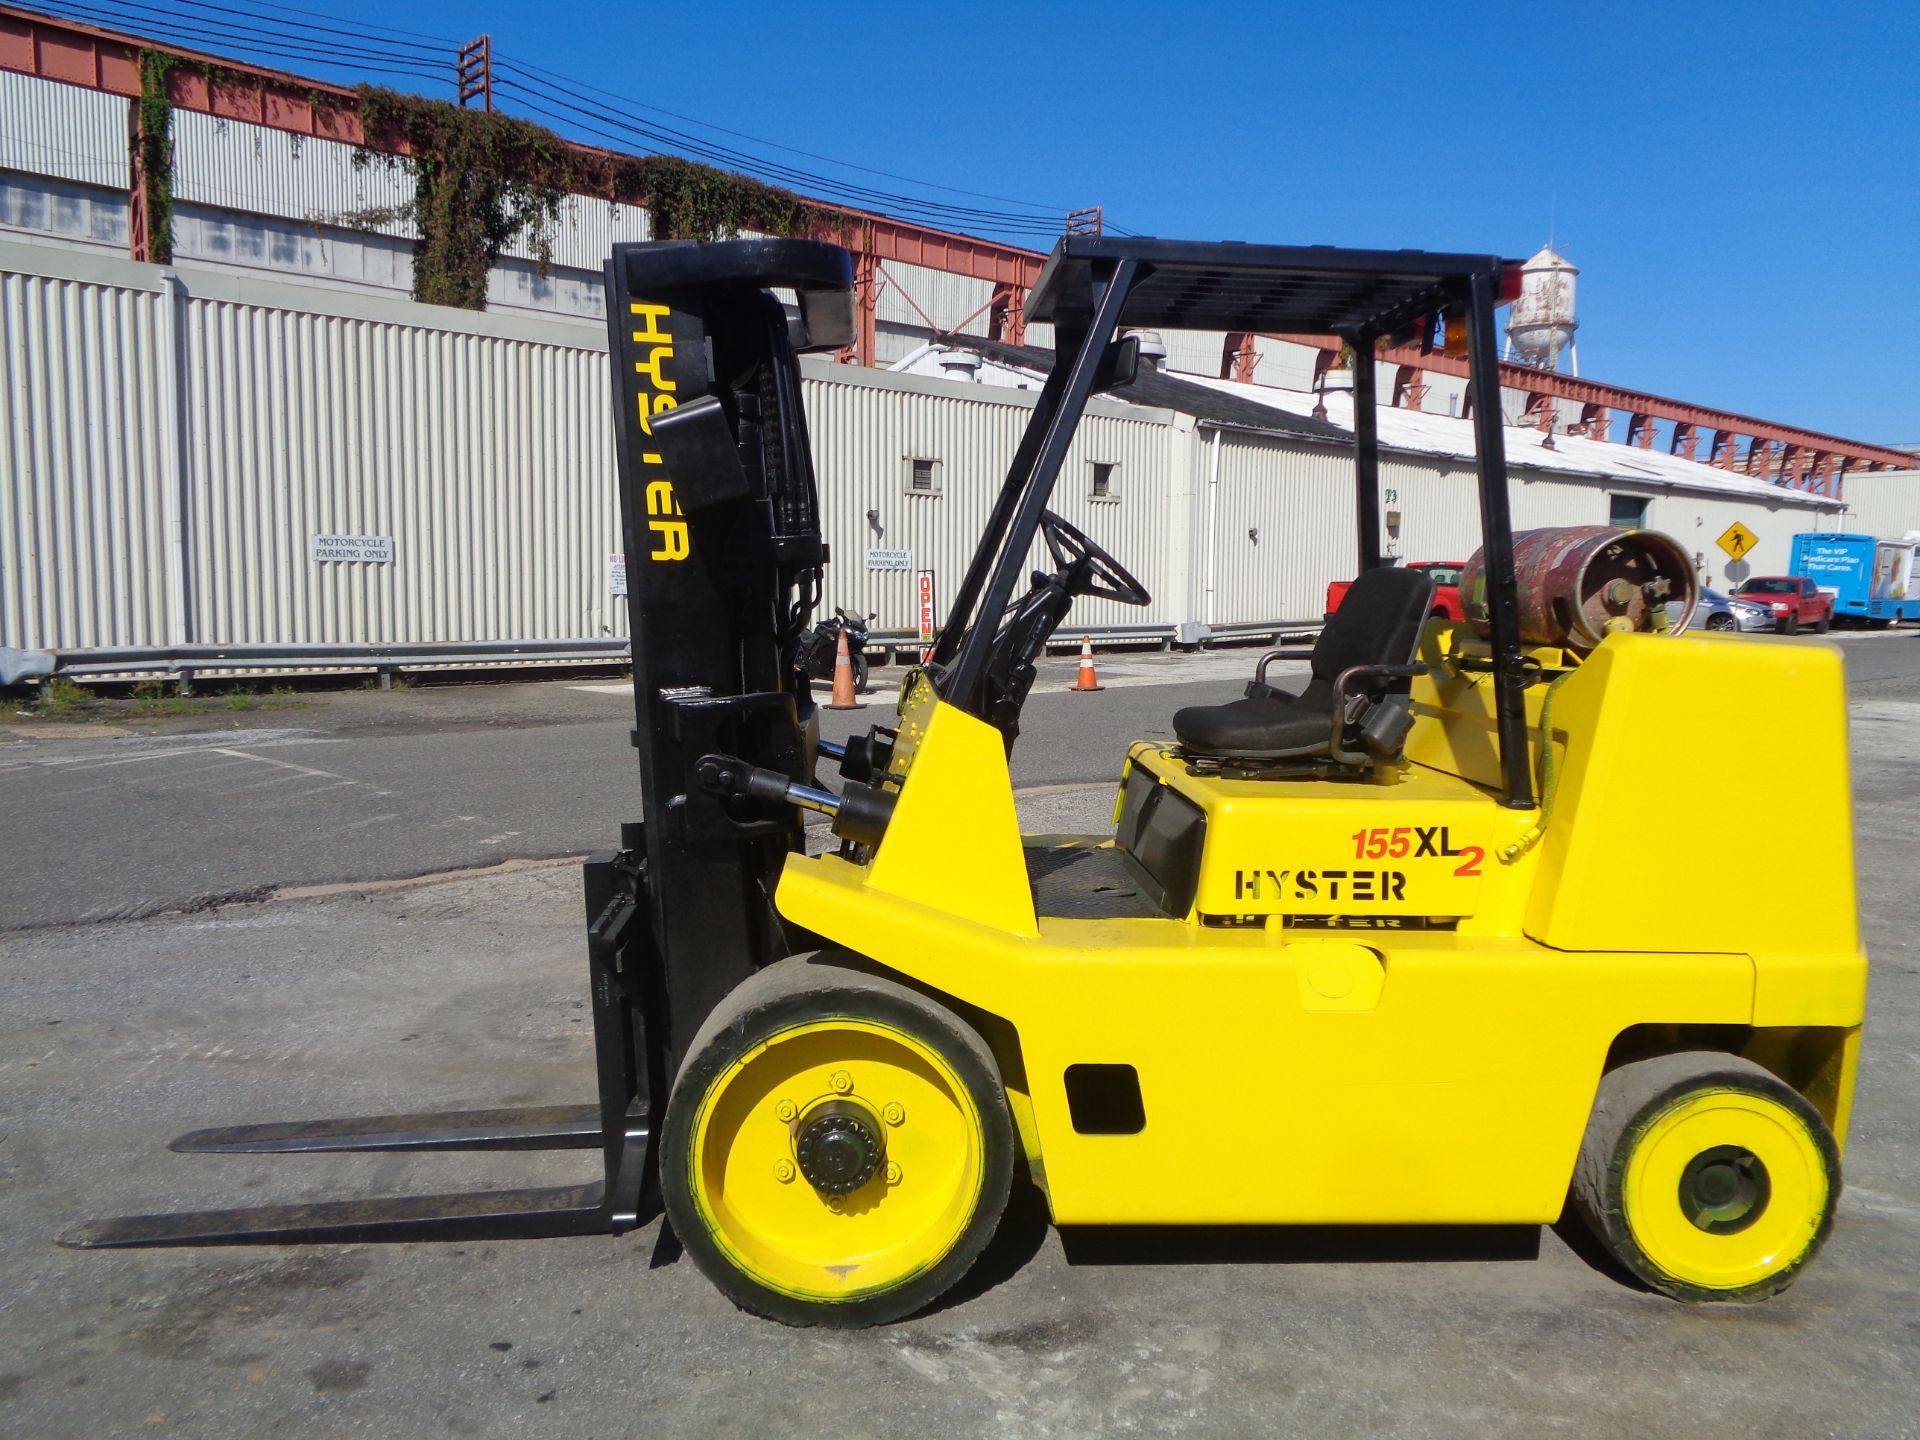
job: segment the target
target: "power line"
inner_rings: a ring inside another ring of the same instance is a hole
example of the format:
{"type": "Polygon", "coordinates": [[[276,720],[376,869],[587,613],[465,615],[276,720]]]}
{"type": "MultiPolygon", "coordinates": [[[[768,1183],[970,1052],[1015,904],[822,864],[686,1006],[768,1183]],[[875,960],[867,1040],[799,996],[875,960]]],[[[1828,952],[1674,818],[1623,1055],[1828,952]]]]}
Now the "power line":
{"type": "MultiPolygon", "coordinates": [[[[361,29],[380,31],[388,34],[430,41],[447,49],[457,49],[463,42],[458,39],[361,21],[361,29]]],[[[326,19],[341,18],[336,14],[317,12],[290,5],[275,3],[270,0],[254,0],[257,8],[275,10],[290,14],[326,19]]]]}
{"type": "MultiPolygon", "coordinates": [[[[705,156],[769,174],[777,174],[790,181],[830,187],[880,200],[915,198],[837,180],[710,142],[625,112],[619,112],[636,131],[658,138],[670,137],[686,147],[695,148],[705,156]]],[[[921,202],[958,215],[1011,219],[1016,213],[929,200],[921,202]]],[[[588,109],[566,104],[550,95],[541,96],[579,114],[597,116],[604,114],[604,107],[588,109]]],[[[549,83],[548,88],[590,105],[590,99],[565,85],[549,83]]],[[[496,68],[524,74],[514,62],[502,62],[496,56],[496,68]]],[[[1054,220],[1051,212],[1035,210],[1023,218],[1054,220]]],[[[522,83],[514,86],[524,94],[540,94],[522,83]]]]}
{"type": "MultiPolygon", "coordinates": [[[[626,147],[635,146],[632,128],[616,124],[616,129],[608,129],[605,125],[564,116],[549,107],[523,95],[516,95],[517,106],[556,122],[626,147]]],[[[953,218],[931,207],[934,202],[917,202],[905,196],[893,206],[897,217],[919,223],[957,225],[953,218]]],[[[973,221],[980,228],[1008,234],[1053,235],[1059,228],[1036,219],[1009,222],[998,220],[989,222],[973,221]]],[[[678,151],[642,148],[642,154],[674,154],[678,151]]],[[[808,195],[799,198],[824,200],[832,204],[832,196],[808,195]]],[[[496,87],[504,88],[512,84],[496,77],[496,87]]],[[[841,203],[855,203],[844,198],[841,203]]],[[[812,187],[817,190],[831,187],[812,187]]]]}
{"type": "Polygon", "coordinates": [[[604,115],[550,95],[532,90],[509,77],[496,76],[496,87],[515,93],[521,103],[563,123],[597,129],[604,136],[607,123],[625,133],[668,145],[670,150],[691,151],[706,159],[751,170],[763,178],[838,196],[848,202],[868,206],[911,207],[924,216],[938,216],[952,223],[972,223],[1000,229],[1055,232],[1060,222],[1042,214],[1015,215],[869,189],[768,162],[722,147],[714,147],[677,132],[604,115]],[[567,120],[538,103],[543,100],[583,118],[567,120]]]}
{"type": "MultiPolygon", "coordinates": [[[[612,92],[541,67],[495,55],[496,86],[511,93],[515,103],[560,124],[631,146],[636,138],[655,148],[642,153],[677,154],[717,164],[826,202],[846,204],[958,230],[975,229],[1010,235],[1058,235],[1061,213],[1027,202],[920,180],[810,152],[633,101],[612,92]],[[822,163],[920,188],[1020,207],[1011,211],[963,204],[838,179],[713,141],[649,118],[642,110],[822,163]],[[590,97],[596,95],[616,103],[611,108],[590,97]]],[[[212,0],[184,0],[184,7],[164,10],[135,0],[53,0],[59,9],[90,20],[148,29],[177,43],[221,45],[235,50],[439,83],[450,81],[456,68],[450,56],[442,61],[433,46],[456,47],[444,37],[376,25],[364,26],[402,37],[377,50],[345,42],[363,36],[362,31],[303,19],[282,21],[259,10],[319,19],[318,12],[263,0],[247,11],[212,0]]]]}
{"type": "Polygon", "coordinates": [[[346,57],[341,51],[311,47],[296,41],[261,41],[234,34],[231,30],[195,25],[163,12],[156,18],[131,19],[124,12],[75,3],[70,0],[53,0],[55,13],[89,22],[144,29],[159,38],[202,49],[210,42],[234,51],[329,64],[340,68],[370,71],[432,81],[450,81],[453,67],[449,61],[442,74],[422,68],[421,64],[388,64],[397,57],[370,52],[346,57]]]}
{"type": "Polygon", "coordinates": [[[640,102],[573,77],[569,77],[529,62],[495,55],[496,64],[509,64],[526,74],[569,83],[597,95],[722,134],[843,168],[941,191],[1020,206],[1051,215],[1064,214],[1069,207],[1049,207],[1040,203],[921,180],[802,149],[640,102]]]}
{"type": "MultiPolygon", "coordinates": [[[[242,21],[268,18],[258,16],[256,11],[238,9],[209,0],[192,0],[193,8],[239,17],[242,21]]],[[[436,43],[426,45],[414,40],[398,40],[385,43],[421,52],[435,59],[444,59],[450,49],[457,49],[457,45],[436,43]]],[[[364,30],[351,30],[333,26],[301,22],[298,28],[304,31],[346,36],[354,40],[367,40],[364,30]]],[[[247,24],[237,24],[233,21],[212,22],[247,32],[281,38],[278,32],[247,24]]],[[[342,45],[337,41],[321,42],[340,47],[343,53],[381,55],[388,52],[370,50],[354,45],[342,45]]],[[[110,5],[139,10],[150,10],[154,8],[128,0],[103,0],[110,5]]],[[[177,13],[177,9],[160,11],[163,15],[177,13]]]]}

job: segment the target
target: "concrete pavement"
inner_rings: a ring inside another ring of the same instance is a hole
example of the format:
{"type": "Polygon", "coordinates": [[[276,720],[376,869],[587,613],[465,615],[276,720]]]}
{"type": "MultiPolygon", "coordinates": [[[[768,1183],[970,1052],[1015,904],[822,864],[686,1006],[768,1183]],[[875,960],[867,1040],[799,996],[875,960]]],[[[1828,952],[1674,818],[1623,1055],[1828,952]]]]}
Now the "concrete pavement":
{"type": "MultiPolygon", "coordinates": [[[[1793,1291],[1762,1306],[1686,1308],[1619,1285],[1552,1228],[1455,1233],[1302,1231],[1059,1236],[1022,1195],[989,1260],[941,1309],[878,1332],[791,1331],[735,1312],[685,1260],[656,1266],[657,1222],[628,1237],[483,1244],[74,1253],[48,1241],[76,1218],[201,1204],[260,1203],[588,1179],[589,1155],[219,1157],[169,1154],[165,1139],[198,1124],[428,1107],[564,1103],[593,1093],[575,872],[567,867],[0,935],[0,1181],[0,1429],[26,1436],[640,1435],[887,1436],[1266,1435],[1780,1437],[1920,1436],[1920,1146],[1911,1119],[1920,1066],[1920,895],[1913,884],[1911,816],[1920,800],[1920,663],[1905,669],[1897,637],[1854,666],[1853,725],[1863,931],[1876,966],[1845,1194],[1834,1240],[1793,1291]]],[[[1028,829],[1102,829],[1110,789],[1061,781],[1023,797],[1028,829]]],[[[1738,841],[1736,815],[1669,857],[1676,869],[1703,864],[1738,841]]],[[[299,765],[343,748],[262,744],[228,747],[299,765]]],[[[1161,715],[1178,692],[1141,687],[1142,706],[1161,715]]],[[[372,788],[381,772],[314,763],[372,788]]],[[[1065,715],[1085,749],[1094,713],[1065,715]]]]}

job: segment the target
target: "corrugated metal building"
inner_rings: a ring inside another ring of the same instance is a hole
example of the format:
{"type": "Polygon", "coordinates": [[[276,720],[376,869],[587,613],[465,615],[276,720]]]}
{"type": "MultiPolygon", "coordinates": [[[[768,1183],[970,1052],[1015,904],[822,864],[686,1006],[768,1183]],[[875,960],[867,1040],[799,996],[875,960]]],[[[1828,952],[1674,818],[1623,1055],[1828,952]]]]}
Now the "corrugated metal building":
{"type": "MultiPolygon", "coordinates": [[[[626,622],[608,564],[619,548],[603,328],[579,321],[443,309],[359,291],[149,266],[82,250],[0,242],[0,331],[6,440],[0,455],[0,645],[24,649],[260,643],[378,644],[620,637],[626,622]],[[392,538],[390,561],[343,562],[313,556],[317,535],[392,538]]],[[[1352,571],[1350,446],[1340,429],[1275,407],[1277,392],[1161,376],[1133,388],[1138,403],[1096,400],[1070,454],[1054,505],[1141,574],[1156,596],[1146,611],[1095,602],[1075,611],[1074,628],[1316,622],[1327,581],[1352,571]]],[[[803,367],[834,564],[825,600],[878,614],[877,629],[907,630],[914,622],[912,569],[934,569],[944,591],[957,580],[1035,397],[1017,388],[808,362],[803,367]],[[869,568],[867,551],[909,551],[907,570],[869,568]]],[[[1645,498],[1647,523],[1679,534],[1705,556],[1723,523],[1738,517],[1763,537],[1755,565],[1782,564],[1792,531],[1833,527],[1839,504],[1661,456],[1561,437],[1558,457],[1528,453],[1539,432],[1512,431],[1518,524],[1600,523],[1621,494],[1645,498]]],[[[1469,464],[1445,442],[1460,423],[1383,411],[1391,548],[1410,558],[1460,558],[1476,544],[1469,464]],[[1405,428],[1440,426],[1439,442],[1405,428]]]]}
{"type": "Polygon", "coordinates": [[[1920,467],[1912,470],[1869,472],[1849,477],[1845,493],[1846,509],[1838,528],[1846,532],[1868,534],[1883,538],[1899,538],[1911,533],[1920,533],[1920,467]]]}

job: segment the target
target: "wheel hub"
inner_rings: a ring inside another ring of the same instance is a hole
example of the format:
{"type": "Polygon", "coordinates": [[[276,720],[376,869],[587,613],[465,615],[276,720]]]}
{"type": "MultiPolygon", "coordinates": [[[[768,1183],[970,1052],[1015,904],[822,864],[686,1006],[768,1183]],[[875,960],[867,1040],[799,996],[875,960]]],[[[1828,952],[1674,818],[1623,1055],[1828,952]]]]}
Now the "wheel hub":
{"type": "Polygon", "coordinates": [[[1698,1153],[1686,1166],[1679,1182],[1679,1201],[1683,1212],[1695,1227],[1709,1234],[1724,1235],[1738,1233],[1757,1221],[1765,1210],[1771,1194],[1771,1183],[1765,1164],[1752,1151],[1738,1145],[1722,1145],[1698,1153]]]}
{"type": "Polygon", "coordinates": [[[798,1123],[796,1139],[796,1156],[801,1174],[818,1194],[830,1197],[848,1195],[872,1179],[884,1155],[883,1129],[879,1121],[860,1104],[837,1099],[814,1107],[798,1123]]]}

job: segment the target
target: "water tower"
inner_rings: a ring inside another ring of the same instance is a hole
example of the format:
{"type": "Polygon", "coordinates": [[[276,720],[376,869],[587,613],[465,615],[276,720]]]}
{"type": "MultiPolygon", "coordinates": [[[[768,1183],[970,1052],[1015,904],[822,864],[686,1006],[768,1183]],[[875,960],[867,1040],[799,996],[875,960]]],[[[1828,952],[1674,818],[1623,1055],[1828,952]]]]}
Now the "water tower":
{"type": "Polygon", "coordinates": [[[1569,357],[1572,375],[1579,375],[1574,337],[1578,325],[1575,313],[1575,284],[1578,270],[1549,246],[1541,249],[1523,265],[1521,294],[1511,307],[1507,330],[1507,356],[1544,370],[1557,370],[1561,355],[1569,357]]]}

